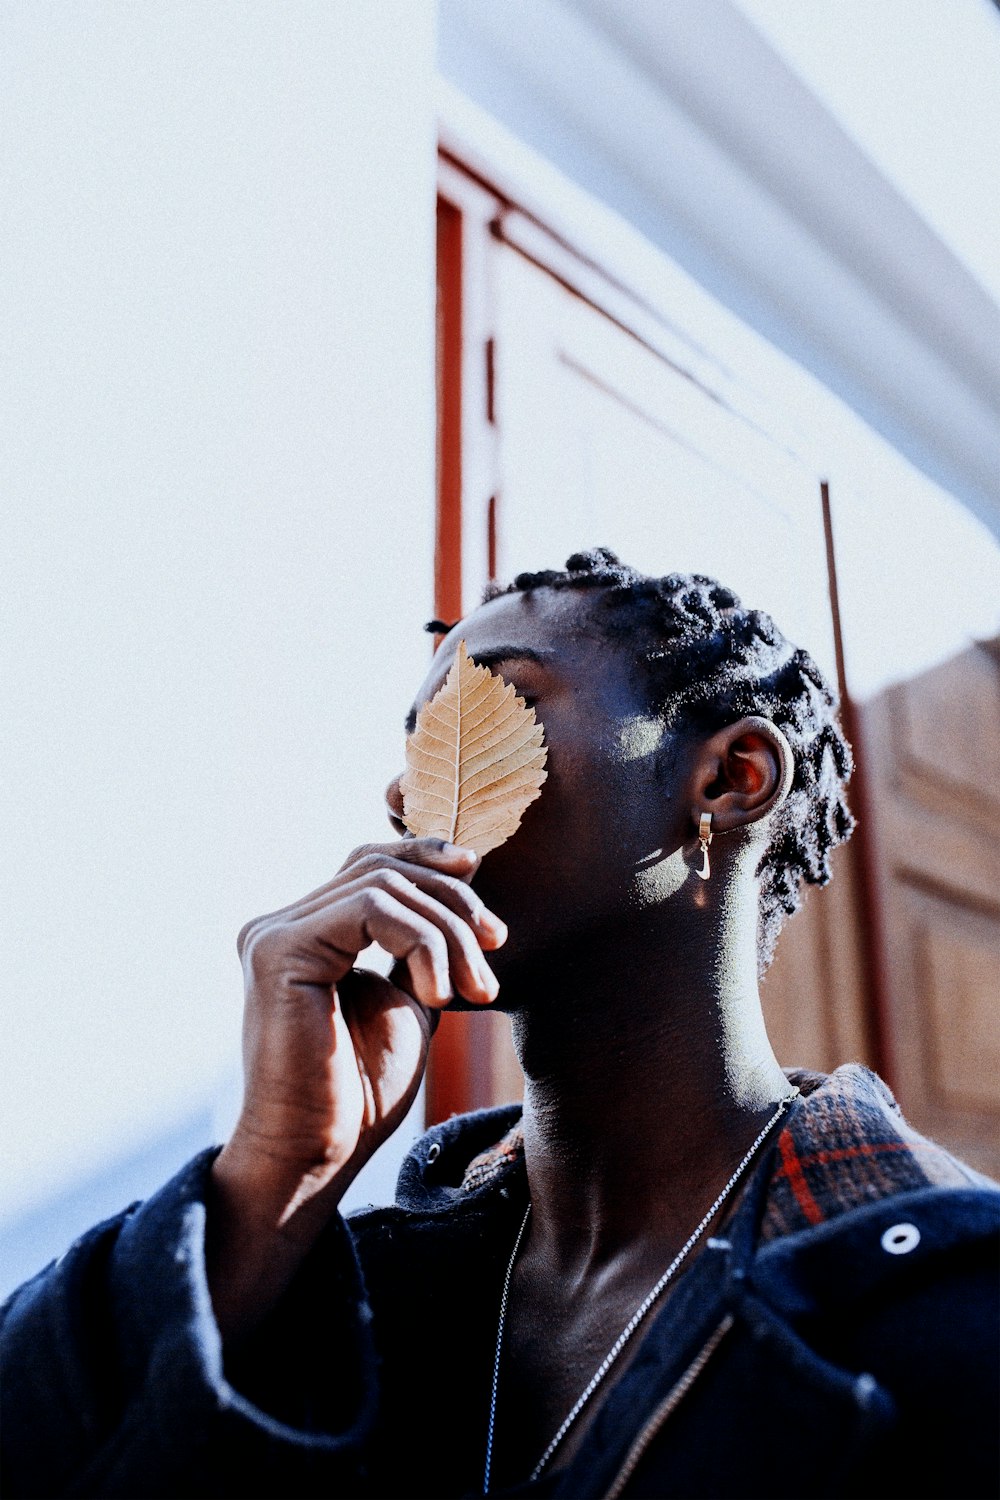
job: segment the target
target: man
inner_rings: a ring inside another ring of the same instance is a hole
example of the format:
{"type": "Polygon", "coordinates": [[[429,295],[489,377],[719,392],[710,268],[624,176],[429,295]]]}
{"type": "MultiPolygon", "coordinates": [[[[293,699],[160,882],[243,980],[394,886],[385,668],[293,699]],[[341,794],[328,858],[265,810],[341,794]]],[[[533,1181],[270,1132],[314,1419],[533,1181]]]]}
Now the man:
{"type": "MultiPolygon", "coordinates": [[[[415,707],[441,686],[461,637],[473,659],[512,680],[545,726],[549,779],[512,840],[482,859],[436,840],[408,839],[355,851],[330,884],[241,932],[246,983],[244,1108],[229,1143],[198,1158],[148,1203],[93,1231],[13,1298],[6,1311],[8,1494],[161,1495],[969,1496],[990,1493],[996,1373],[994,1263],[1000,1193],[906,1126],[883,1084],[855,1065],[825,1077],[782,1072],[765,1037],[756,982],[803,881],[825,882],[830,849],[851,830],[843,792],[851,756],[836,724],[833,696],[811,659],[726,589],[701,576],[646,579],[603,550],[571,557],[565,572],[523,575],[447,634],[415,707]],[[428,1133],[403,1166],[397,1205],[341,1219],[336,1207],[357,1172],[401,1121],[418,1088],[436,1015],[453,1003],[508,1010],[526,1079],[525,1104],[449,1121],[428,1133]],[[397,959],[389,980],[352,968],[373,939],[397,959]]],[[[397,830],[403,807],[397,782],[387,796],[397,830]]]]}

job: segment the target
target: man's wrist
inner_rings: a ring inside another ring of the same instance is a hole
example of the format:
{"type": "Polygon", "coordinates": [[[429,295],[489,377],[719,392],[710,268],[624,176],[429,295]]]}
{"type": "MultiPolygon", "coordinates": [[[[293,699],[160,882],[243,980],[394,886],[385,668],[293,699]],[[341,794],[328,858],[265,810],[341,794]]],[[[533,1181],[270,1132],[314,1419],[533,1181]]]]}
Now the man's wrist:
{"type": "Polygon", "coordinates": [[[206,1243],[206,1271],[216,1317],[224,1342],[247,1333],[270,1310],[290,1284],[315,1241],[333,1215],[358,1169],[349,1164],[331,1174],[289,1170],[290,1166],[244,1151],[236,1138],[218,1155],[210,1173],[206,1243]]]}
{"type": "Polygon", "coordinates": [[[308,1248],[364,1164],[363,1160],[302,1160],[275,1153],[255,1140],[247,1140],[238,1128],[215,1160],[211,1173],[214,1195],[228,1217],[239,1220],[246,1230],[267,1237],[275,1235],[308,1248]]]}

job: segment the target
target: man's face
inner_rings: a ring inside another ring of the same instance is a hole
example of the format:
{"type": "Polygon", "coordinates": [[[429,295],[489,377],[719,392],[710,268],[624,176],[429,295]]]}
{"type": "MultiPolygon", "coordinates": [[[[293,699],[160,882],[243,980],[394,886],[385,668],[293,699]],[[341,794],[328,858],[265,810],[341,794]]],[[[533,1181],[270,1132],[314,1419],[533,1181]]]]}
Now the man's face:
{"type": "MultiPolygon", "coordinates": [[[[626,647],[606,641],[594,624],[595,599],[580,591],[543,589],[527,594],[505,595],[474,611],[447,635],[416,698],[408,724],[444,682],[463,638],[471,658],[501,675],[533,707],[546,735],[548,777],[512,838],[484,857],[472,886],[509,928],[508,943],[488,958],[499,978],[510,966],[598,927],[612,925],[636,908],[662,901],[681,885],[686,873],[676,850],[692,836],[688,809],[681,805],[661,724],[644,709],[639,678],[626,647]]],[[[391,813],[402,809],[397,782],[387,794],[391,813]]]]}

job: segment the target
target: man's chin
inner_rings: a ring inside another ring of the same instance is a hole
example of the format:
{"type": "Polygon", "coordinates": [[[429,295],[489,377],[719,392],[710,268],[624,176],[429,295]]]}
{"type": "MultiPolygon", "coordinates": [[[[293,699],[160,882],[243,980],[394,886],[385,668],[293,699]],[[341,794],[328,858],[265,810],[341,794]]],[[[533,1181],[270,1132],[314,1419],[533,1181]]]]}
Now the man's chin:
{"type": "Polygon", "coordinates": [[[459,995],[454,998],[442,1009],[446,1012],[456,1012],[495,1013],[512,1014],[519,1008],[515,1000],[505,1003],[504,987],[501,983],[500,992],[495,1000],[487,1005],[471,1003],[459,995]]]}
{"type": "Polygon", "coordinates": [[[458,994],[441,1009],[446,1013],[463,1012],[480,1012],[486,1010],[491,1010],[495,1008],[494,1004],[486,1006],[469,1002],[458,994]]]}

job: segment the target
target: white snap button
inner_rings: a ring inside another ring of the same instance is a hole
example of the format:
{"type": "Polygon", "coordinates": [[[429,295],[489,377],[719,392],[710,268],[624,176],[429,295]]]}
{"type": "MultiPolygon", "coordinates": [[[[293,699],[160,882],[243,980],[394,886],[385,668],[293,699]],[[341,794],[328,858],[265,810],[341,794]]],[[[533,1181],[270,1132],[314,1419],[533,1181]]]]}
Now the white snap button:
{"type": "Polygon", "coordinates": [[[427,1152],[426,1161],[428,1165],[433,1164],[441,1154],[441,1147],[440,1143],[435,1141],[430,1144],[427,1152]]]}
{"type": "Polygon", "coordinates": [[[919,1244],[921,1237],[920,1233],[916,1226],[911,1223],[900,1223],[892,1226],[884,1232],[881,1238],[881,1247],[888,1253],[895,1255],[902,1255],[910,1252],[919,1244]]]}

